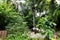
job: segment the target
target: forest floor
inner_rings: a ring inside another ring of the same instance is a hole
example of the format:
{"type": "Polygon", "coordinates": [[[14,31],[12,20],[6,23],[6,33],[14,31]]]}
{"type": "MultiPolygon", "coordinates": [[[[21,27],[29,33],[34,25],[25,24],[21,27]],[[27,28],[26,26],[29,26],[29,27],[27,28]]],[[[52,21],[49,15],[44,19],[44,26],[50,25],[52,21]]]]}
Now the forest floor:
{"type": "MultiPolygon", "coordinates": [[[[43,35],[39,33],[34,34],[36,33],[29,31],[28,33],[28,37],[31,38],[36,38],[44,40],[44,39],[46,36],[47,35],[43,35]]],[[[51,40],[60,40],[60,31],[57,31],[54,35],[53,39],[52,37],[51,40]]]]}

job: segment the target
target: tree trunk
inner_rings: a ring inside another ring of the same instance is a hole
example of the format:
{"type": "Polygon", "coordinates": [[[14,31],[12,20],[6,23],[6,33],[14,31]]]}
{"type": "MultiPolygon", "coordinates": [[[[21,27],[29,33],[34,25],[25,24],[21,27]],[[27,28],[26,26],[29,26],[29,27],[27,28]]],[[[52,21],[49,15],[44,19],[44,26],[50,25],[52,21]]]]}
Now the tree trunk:
{"type": "Polygon", "coordinates": [[[33,27],[35,27],[35,12],[34,1],[32,5],[32,9],[33,21],[33,27]]]}

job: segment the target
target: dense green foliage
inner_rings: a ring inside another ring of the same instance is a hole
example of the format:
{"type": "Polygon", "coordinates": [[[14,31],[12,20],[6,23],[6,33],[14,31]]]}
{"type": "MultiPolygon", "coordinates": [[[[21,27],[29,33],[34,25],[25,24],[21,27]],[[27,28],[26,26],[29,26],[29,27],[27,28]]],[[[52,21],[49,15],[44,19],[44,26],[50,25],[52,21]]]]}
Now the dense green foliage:
{"type": "Polygon", "coordinates": [[[4,16],[5,20],[4,21],[9,22],[9,24],[6,27],[8,31],[8,33],[14,33],[18,31],[24,32],[26,29],[25,28],[28,28],[26,27],[26,22],[24,22],[24,18],[23,15],[21,13],[19,13],[14,10],[14,6],[11,4],[4,3],[0,5],[0,9],[1,9],[0,14],[1,16],[4,16]],[[25,28],[24,28],[25,27],[25,28]]]}
{"type": "Polygon", "coordinates": [[[56,25],[50,18],[50,16],[44,16],[46,17],[42,17],[39,19],[37,25],[35,26],[43,31],[41,33],[49,36],[50,39],[55,31],[54,30],[54,25],[56,25]]]}
{"type": "Polygon", "coordinates": [[[15,35],[13,34],[9,35],[7,38],[7,40],[29,40],[28,35],[27,37],[26,33],[23,34],[19,33],[15,35]]]}
{"type": "MultiPolygon", "coordinates": [[[[15,5],[12,4],[11,1],[7,1],[7,2],[8,3],[4,2],[1,4],[0,5],[0,22],[1,22],[0,25],[3,25],[1,23],[3,23],[6,28],[6,29],[8,33],[7,40],[20,40],[18,39],[25,40],[30,40],[27,35],[28,31],[29,31],[28,27],[33,27],[33,26],[41,30],[43,30],[39,32],[45,35],[49,37],[47,38],[49,38],[53,37],[54,31],[55,33],[54,26],[57,26],[55,25],[59,22],[58,19],[60,19],[60,7],[59,9],[60,5],[59,7],[56,3],[56,1],[52,0],[54,1],[50,0],[26,0],[26,3],[25,4],[21,3],[23,5],[24,5],[25,8],[22,8],[24,9],[19,12],[18,9],[16,11],[15,5]],[[39,15],[37,18],[36,15],[39,11],[39,15]],[[41,12],[43,15],[44,10],[45,12],[44,17],[42,14],[41,16],[41,12]],[[33,25],[34,23],[32,22],[35,22],[35,25],[33,25]]],[[[36,39],[31,39],[34,40],[36,39]]],[[[36,40],[38,40],[37,38],[36,40]]]]}
{"type": "MultiPolygon", "coordinates": [[[[41,29],[45,30],[43,33],[43,31],[39,33],[42,33],[46,35],[50,38],[52,37],[54,32],[55,32],[54,29],[55,24],[56,25],[54,21],[55,14],[53,17],[53,15],[54,13],[56,9],[55,10],[56,6],[55,4],[57,4],[53,1],[54,4],[51,3],[51,0],[45,0],[47,1],[43,0],[29,0],[28,3],[27,3],[30,9],[28,10],[33,10],[29,12],[33,13],[31,15],[35,14],[39,12],[40,16],[39,17],[35,17],[35,26],[33,27],[36,27],[40,29],[41,31],[41,29]],[[42,11],[43,12],[46,11],[46,14],[44,14],[45,16],[42,15],[41,17],[41,12],[43,15],[42,11]],[[53,7],[53,5],[54,5],[54,6],[53,7]],[[51,9],[52,9],[52,10],[51,11],[51,9]],[[37,12],[36,13],[36,11],[37,11],[37,12]]],[[[27,16],[29,16],[28,14],[27,16]]],[[[33,20],[34,22],[34,19],[33,20]]],[[[30,22],[29,23],[30,25],[30,22]]]]}

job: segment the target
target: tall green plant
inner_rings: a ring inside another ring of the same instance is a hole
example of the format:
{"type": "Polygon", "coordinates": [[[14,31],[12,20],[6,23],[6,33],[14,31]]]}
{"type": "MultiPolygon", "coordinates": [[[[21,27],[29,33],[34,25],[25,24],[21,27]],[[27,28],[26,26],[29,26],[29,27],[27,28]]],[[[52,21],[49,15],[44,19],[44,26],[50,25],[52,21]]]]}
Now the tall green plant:
{"type": "Polygon", "coordinates": [[[9,3],[10,4],[5,3],[1,3],[3,4],[0,4],[0,15],[3,16],[4,16],[5,20],[5,22],[10,22],[8,23],[10,24],[6,23],[8,24],[6,27],[6,31],[7,29],[8,33],[12,33],[13,34],[18,32],[22,32],[22,33],[27,29],[26,25],[26,21],[25,23],[23,15],[20,15],[20,13],[16,12],[13,5],[9,3]],[[26,29],[25,30],[25,28],[26,28],[26,29]]]}
{"type": "Polygon", "coordinates": [[[38,28],[41,30],[41,33],[46,35],[49,36],[50,39],[53,35],[55,31],[54,32],[54,27],[56,24],[51,20],[51,16],[44,16],[46,17],[41,17],[38,22],[36,26],[38,28]]]}

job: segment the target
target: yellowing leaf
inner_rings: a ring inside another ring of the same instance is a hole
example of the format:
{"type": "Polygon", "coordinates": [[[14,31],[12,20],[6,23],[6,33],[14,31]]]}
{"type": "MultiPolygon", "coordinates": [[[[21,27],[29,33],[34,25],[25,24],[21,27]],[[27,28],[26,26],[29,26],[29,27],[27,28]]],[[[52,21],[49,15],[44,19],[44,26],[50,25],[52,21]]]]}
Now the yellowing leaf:
{"type": "Polygon", "coordinates": [[[51,40],[55,40],[57,39],[51,38],[51,40]]]}
{"type": "Polygon", "coordinates": [[[46,0],[46,2],[50,2],[52,0],[46,0]]]}

